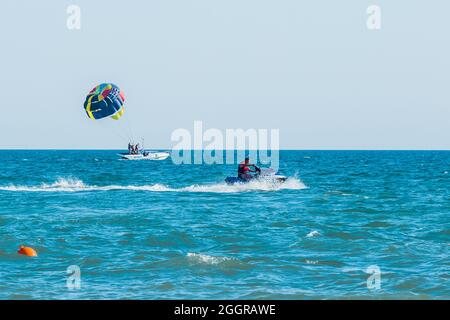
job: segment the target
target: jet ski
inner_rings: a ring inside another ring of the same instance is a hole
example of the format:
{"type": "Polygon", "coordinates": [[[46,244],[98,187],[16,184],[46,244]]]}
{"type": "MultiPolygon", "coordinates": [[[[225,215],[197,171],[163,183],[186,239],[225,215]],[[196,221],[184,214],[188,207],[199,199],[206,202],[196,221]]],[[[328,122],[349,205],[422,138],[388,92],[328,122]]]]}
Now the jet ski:
{"type": "Polygon", "coordinates": [[[170,153],[168,152],[155,152],[139,151],[141,152],[135,154],[127,153],[120,153],[119,155],[122,159],[127,160],[163,160],[167,159],[170,155],[170,153]]]}
{"type": "Polygon", "coordinates": [[[287,179],[287,177],[282,175],[278,175],[276,171],[270,168],[257,168],[257,172],[249,179],[243,179],[239,177],[228,177],[224,180],[228,185],[243,184],[248,183],[255,180],[260,181],[276,183],[284,183],[287,179]]]}

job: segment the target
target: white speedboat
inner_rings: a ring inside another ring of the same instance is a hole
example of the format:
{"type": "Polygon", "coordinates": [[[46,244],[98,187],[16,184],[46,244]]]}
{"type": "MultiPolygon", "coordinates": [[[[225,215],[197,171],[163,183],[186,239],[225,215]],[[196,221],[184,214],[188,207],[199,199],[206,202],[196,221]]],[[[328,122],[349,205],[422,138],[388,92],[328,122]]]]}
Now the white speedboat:
{"type": "Polygon", "coordinates": [[[170,153],[168,152],[154,152],[142,151],[136,154],[124,153],[120,153],[119,155],[122,159],[131,160],[163,160],[167,159],[170,155],[170,153]]]}

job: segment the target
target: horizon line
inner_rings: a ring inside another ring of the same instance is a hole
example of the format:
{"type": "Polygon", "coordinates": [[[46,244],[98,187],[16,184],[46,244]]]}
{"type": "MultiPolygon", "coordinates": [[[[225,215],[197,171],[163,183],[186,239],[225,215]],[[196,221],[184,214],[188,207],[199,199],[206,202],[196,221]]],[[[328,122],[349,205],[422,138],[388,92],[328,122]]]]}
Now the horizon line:
{"type": "MultiPolygon", "coordinates": [[[[169,148],[145,148],[145,150],[156,151],[160,150],[171,151],[169,152],[176,151],[272,151],[337,151],[450,151],[450,149],[393,149],[395,148],[377,149],[362,148],[348,149],[344,148],[342,149],[333,148],[327,149],[306,149],[290,148],[273,150],[269,149],[265,150],[249,149],[223,149],[219,150],[201,149],[194,149],[172,150],[169,148]]],[[[93,148],[1,148],[0,146],[0,151],[120,151],[127,150],[124,148],[97,148],[99,149],[93,148]]]]}

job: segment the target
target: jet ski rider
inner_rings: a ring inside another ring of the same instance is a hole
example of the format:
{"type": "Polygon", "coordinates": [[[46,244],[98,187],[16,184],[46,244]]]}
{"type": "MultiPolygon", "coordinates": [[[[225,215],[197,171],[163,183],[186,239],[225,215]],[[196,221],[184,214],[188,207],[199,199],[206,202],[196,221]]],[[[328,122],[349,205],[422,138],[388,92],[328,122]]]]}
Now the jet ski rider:
{"type": "Polygon", "coordinates": [[[254,164],[250,164],[249,161],[249,157],[246,157],[244,161],[239,164],[238,169],[238,178],[243,180],[247,181],[253,178],[255,176],[249,173],[251,172],[258,173],[260,172],[260,169],[254,164]],[[251,166],[252,168],[253,166],[254,170],[250,169],[251,166]]]}

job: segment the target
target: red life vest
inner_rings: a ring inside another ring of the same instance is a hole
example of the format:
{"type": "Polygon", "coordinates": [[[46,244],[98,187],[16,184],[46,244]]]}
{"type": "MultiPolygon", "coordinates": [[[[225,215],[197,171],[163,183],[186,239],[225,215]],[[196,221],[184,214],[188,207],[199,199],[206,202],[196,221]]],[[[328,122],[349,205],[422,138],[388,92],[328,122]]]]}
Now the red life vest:
{"type": "Polygon", "coordinates": [[[247,174],[248,171],[250,171],[249,165],[248,167],[245,163],[240,163],[238,169],[238,174],[247,174]]]}

